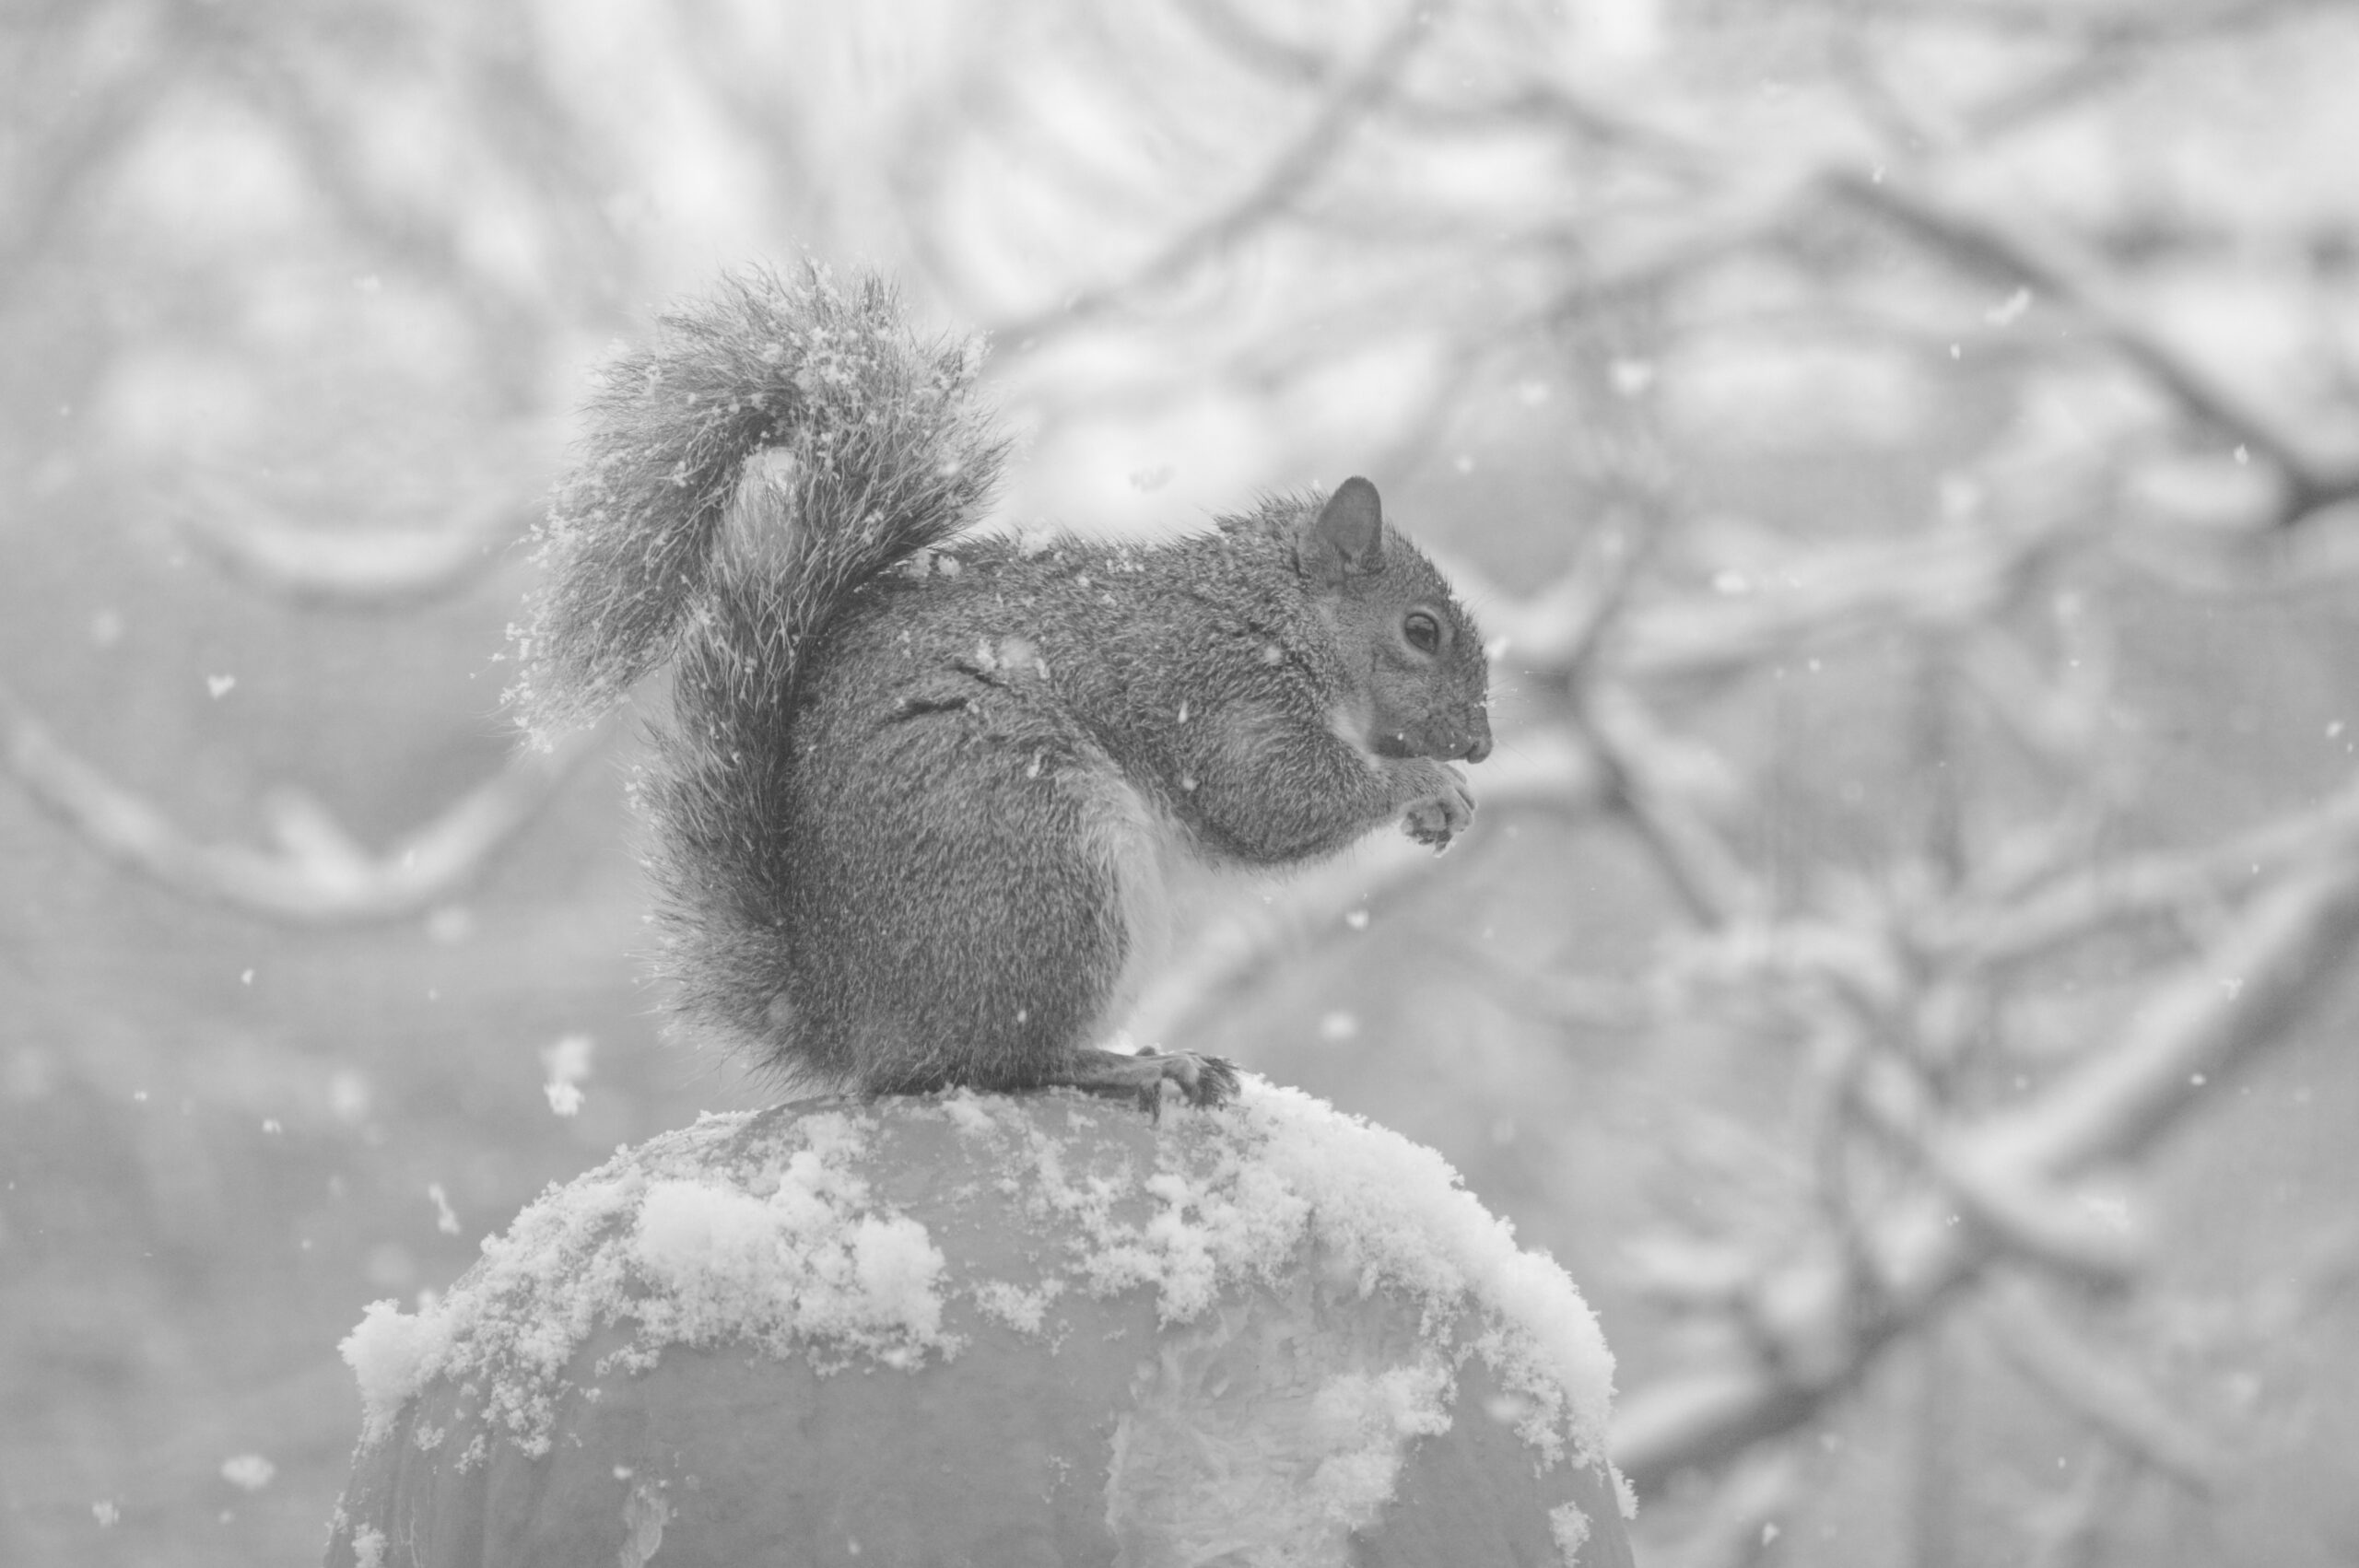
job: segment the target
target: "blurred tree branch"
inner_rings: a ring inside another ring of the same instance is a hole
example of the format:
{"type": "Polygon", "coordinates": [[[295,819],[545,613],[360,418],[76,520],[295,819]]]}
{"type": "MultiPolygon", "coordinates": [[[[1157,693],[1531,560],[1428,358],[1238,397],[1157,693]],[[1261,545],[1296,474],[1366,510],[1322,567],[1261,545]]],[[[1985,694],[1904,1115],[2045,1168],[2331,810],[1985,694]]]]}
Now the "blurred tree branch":
{"type": "MultiPolygon", "coordinates": [[[[2343,976],[2359,934],[2359,855],[2340,855],[2288,872],[2257,893],[2214,943],[2158,986],[2120,1038],[2069,1067],[2057,1081],[2021,1103],[1959,1129],[1959,1158],[2024,1179],[2060,1182],[2095,1164],[2127,1161],[2198,1108],[2227,1076],[2275,1045],[2343,976]]],[[[1755,1443],[1809,1421],[1825,1401],[1851,1387],[1881,1350],[1981,1275],[1998,1254],[1988,1231],[1952,1223],[1942,1200],[1919,1201],[1872,1227],[1868,1236],[1879,1273],[1872,1280],[1832,1278],[1823,1258],[1772,1269],[1761,1288],[1805,1305],[1777,1328],[1775,1343],[1813,1353],[1734,1359],[1630,1392],[1620,1406],[1614,1451],[1618,1464],[1643,1490],[1686,1468],[1719,1464],[1755,1443]],[[1850,1293],[1870,1292],[1865,1313],[1850,1293]]]]}
{"type": "Polygon", "coordinates": [[[288,924],[327,927],[406,919],[449,902],[465,892],[574,772],[603,748],[608,731],[593,731],[569,739],[551,753],[522,749],[501,771],[378,854],[358,843],[311,797],[288,790],[267,802],[279,842],[275,848],[197,842],[161,812],[64,745],[8,686],[0,684],[0,731],[7,770],[31,799],[97,851],[181,895],[288,924]]]}
{"type": "Polygon", "coordinates": [[[2168,1408],[2118,1354],[2073,1328],[2025,1281],[2008,1281],[1987,1290],[1977,1305],[1976,1318],[1996,1352],[2073,1410],[2119,1449],[2192,1493],[2210,1494],[2228,1469],[2228,1457],[2189,1420],[2168,1408]]]}
{"type": "Polygon", "coordinates": [[[1002,340],[1029,345],[1168,286],[1226,252],[1240,238],[1272,220],[1326,170],[1337,150],[1372,104],[1389,90],[1393,78],[1433,25],[1434,0],[1417,0],[1402,10],[1359,64],[1324,96],[1302,128],[1270,158],[1255,179],[1222,206],[1166,238],[1154,253],[1120,279],[1086,286],[1054,307],[994,324],[992,333],[1002,340]]]}
{"type": "Polygon", "coordinates": [[[317,518],[292,515],[243,486],[216,476],[185,474],[174,516],[186,535],[232,576],[288,604],[385,613],[400,613],[468,590],[503,563],[507,548],[524,535],[542,509],[537,486],[527,492],[530,499],[495,494],[457,509],[456,518],[429,524],[388,526],[323,525],[317,518]]]}
{"type": "Polygon", "coordinates": [[[2279,524],[2291,524],[2359,495],[2359,440],[2345,437],[2330,443],[2257,404],[2183,349],[2130,299],[2127,289],[2093,257],[2060,231],[2037,228],[2022,215],[1940,194],[1882,171],[1863,176],[1857,170],[1837,169],[1828,171],[1829,187],[1842,198],[1890,218],[1931,240],[1963,263],[1984,266],[2066,301],[2197,417],[2273,461],[2285,475],[2287,490],[2274,516],[2279,524]]]}

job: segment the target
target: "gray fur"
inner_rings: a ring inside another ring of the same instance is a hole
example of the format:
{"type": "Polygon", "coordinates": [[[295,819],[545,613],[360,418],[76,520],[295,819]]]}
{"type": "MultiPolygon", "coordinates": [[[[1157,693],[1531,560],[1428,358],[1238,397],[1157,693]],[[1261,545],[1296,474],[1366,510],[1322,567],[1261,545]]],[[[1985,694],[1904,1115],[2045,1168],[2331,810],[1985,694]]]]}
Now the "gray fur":
{"type": "Polygon", "coordinates": [[[1197,535],[1154,546],[953,540],[980,511],[1005,446],[971,406],[972,357],[918,345],[881,285],[840,296],[817,274],[794,285],[757,274],[703,310],[674,315],[657,349],[622,361],[593,407],[588,458],[561,500],[522,708],[541,727],[596,711],[666,658],[676,663],[673,707],[640,798],[654,825],[669,970],[681,1013],[798,1079],[876,1092],[1069,1083],[1150,1094],[1160,1073],[1199,1099],[1219,1099],[1234,1077],[1209,1058],[1142,1065],[1094,1048],[1113,1025],[1156,913],[1161,858],[1274,868],[1325,856],[1391,820],[1438,846],[1465,825],[1472,804],[1448,759],[1487,754],[1485,663],[1475,630],[1428,562],[1384,522],[1366,480],[1322,497],[1279,498],[1197,535]]]}

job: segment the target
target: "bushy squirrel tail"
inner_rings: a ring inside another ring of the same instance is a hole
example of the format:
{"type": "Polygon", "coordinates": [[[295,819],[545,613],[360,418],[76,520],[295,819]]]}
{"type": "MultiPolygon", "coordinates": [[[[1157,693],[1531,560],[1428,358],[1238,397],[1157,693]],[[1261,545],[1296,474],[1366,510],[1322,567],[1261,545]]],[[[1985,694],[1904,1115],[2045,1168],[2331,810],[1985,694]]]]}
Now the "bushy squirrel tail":
{"type": "Polygon", "coordinates": [[[792,1072],[806,1069],[771,1009],[789,980],[780,933],[794,872],[780,837],[793,807],[785,748],[807,649],[859,585],[922,550],[942,545],[982,514],[1008,447],[973,394],[980,342],[926,342],[912,331],[890,286],[869,276],[844,289],[815,264],[792,279],[763,271],[732,278],[715,298],[663,316],[655,345],[615,360],[592,400],[582,460],[555,501],[539,554],[548,579],[518,649],[524,671],[509,696],[519,716],[540,742],[604,714],[639,680],[667,662],[675,667],[669,720],[654,725],[655,756],[633,790],[655,832],[651,848],[675,1007],[687,1019],[792,1072]]]}
{"type": "MultiPolygon", "coordinates": [[[[676,659],[681,723],[708,722],[750,701],[762,709],[789,699],[804,648],[853,587],[910,556],[947,542],[984,510],[1008,447],[973,396],[980,340],[927,342],[913,331],[891,286],[869,275],[845,289],[814,263],[794,278],[760,269],[728,279],[716,298],[663,315],[655,345],[614,360],[589,403],[581,461],[559,490],[539,542],[546,585],[517,640],[522,673],[508,696],[520,719],[540,742],[602,716],[641,677],[676,659]]],[[[744,711],[731,728],[780,715],[744,711]]]]}

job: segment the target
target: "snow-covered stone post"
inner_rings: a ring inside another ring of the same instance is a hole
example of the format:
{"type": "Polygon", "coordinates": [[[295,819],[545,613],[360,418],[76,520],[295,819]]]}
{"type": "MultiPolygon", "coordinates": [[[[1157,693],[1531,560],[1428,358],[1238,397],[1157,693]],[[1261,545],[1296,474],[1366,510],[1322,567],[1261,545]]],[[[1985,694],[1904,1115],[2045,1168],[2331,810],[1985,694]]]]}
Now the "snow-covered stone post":
{"type": "Polygon", "coordinates": [[[1520,1250],[1437,1154],[1297,1093],[1250,1080],[1235,1106],[1162,1118],[1071,1094],[816,1102],[717,1117],[628,1152],[530,1206],[445,1298],[413,1316],[379,1303],[346,1343],[367,1408],[354,1474],[332,1525],[330,1568],[919,1564],[1446,1564],[1628,1563],[1622,1490],[1602,1453],[1613,1365],[1591,1313],[1553,1261],[1520,1250]]]}

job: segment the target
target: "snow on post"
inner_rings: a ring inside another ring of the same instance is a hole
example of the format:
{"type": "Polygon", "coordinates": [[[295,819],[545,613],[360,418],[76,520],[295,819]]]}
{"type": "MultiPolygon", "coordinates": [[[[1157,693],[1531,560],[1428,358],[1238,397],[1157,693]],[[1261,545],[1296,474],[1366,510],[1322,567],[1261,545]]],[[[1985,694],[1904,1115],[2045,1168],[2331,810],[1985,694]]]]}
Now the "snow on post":
{"type": "Polygon", "coordinates": [[[1627,1564],[1623,1491],[1602,1455],[1613,1364],[1590,1311],[1552,1260],[1520,1250],[1437,1154],[1300,1094],[1249,1079],[1237,1105],[1162,1118],[1071,1094],[815,1102],[701,1120],[544,1194],[441,1302],[414,1316],[377,1303],[343,1345],[364,1395],[364,1428],[352,1478],[332,1524],[329,1568],[509,1568],[580,1563],[889,1565],[945,1562],[1109,1564],[1627,1564]]]}

